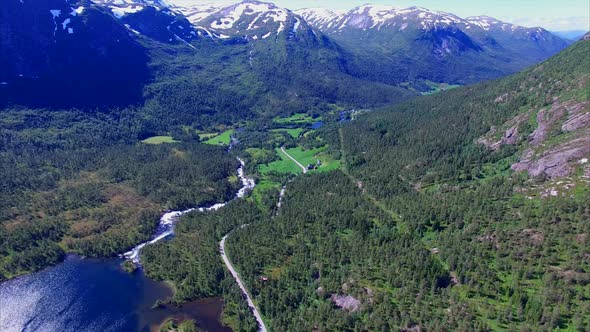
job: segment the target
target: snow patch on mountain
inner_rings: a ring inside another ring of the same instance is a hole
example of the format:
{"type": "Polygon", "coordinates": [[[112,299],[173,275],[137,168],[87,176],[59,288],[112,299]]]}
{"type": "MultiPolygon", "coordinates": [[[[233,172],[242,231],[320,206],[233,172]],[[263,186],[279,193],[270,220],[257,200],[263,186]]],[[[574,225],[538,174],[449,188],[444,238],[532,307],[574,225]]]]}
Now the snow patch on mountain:
{"type": "Polygon", "coordinates": [[[55,27],[54,30],[54,36],[55,38],[56,34],[58,28],[58,24],[56,19],[61,15],[61,10],[55,9],[50,10],[50,12],[52,16],[55,27]]]}
{"type": "Polygon", "coordinates": [[[114,16],[118,18],[121,18],[128,14],[130,14],[138,12],[144,9],[144,7],[142,6],[130,6],[126,7],[112,7],[111,10],[114,16]]]}
{"type": "Polygon", "coordinates": [[[74,9],[74,7],[70,13],[71,14],[69,15],[74,17],[83,13],[85,9],[84,5],[79,7],[74,9]]]}
{"type": "Polygon", "coordinates": [[[492,17],[486,16],[472,16],[465,19],[471,24],[479,27],[487,31],[493,28],[499,28],[505,31],[509,30],[514,31],[518,29],[526,29],[526,28],[519,26],[503,22],[496,19],[492,17]]]}
{"type": "Polygon", "coordinates": [[[62,22],[62,26],[63,30],[66,30],[67,29],[67,25],[72,21],[70,20],[72,19],[68,18],[66,19],[62,22]]]}
{"type": "Polygon", "coordinates": [[[183,14],[192,24],[197,25],[202,21],[223,9],[232,4],[232,2],[228,1],[218,1],[210,3],[204,3],[194,4],[190,1],[186,2],[181,0],[175,0],[171,6],[171,8],[176,10],[183,14]]]}
{"type": "Polygon", "coordinates": [[[267,23],[269,19],[282,24],[280,25],[284,30],[284,25],[288,18],[287,10],[279,8],[272,4],[252,1],[254,2],[244,2],[225,8],[219,12],[220,17],[217,18],[211,25],[212,29],[226,30],[234,28],[234,25],[244,17],[242,16],[256,16],[253,20],[251,25],[247,28],[250,30],[256,28],[253,24],[262,19],[264,23],[267,23]]]}
{"type": "Polygon", "coordinates": [[[51,15],[52,13],[53,19],[55,19],[61,15],[61,10],[53,9],[54,10],[50,10],[51,15]]]}
{"type": "Polygon", "coordinates": [[[306,9],[295,10],[294,13],[304,18],[308,22],[314,25],[323,29],[329,29],[340,20],[345,13],[343,12],[338,12],[330,10],[323,8],[304,8],[306,9]]]}

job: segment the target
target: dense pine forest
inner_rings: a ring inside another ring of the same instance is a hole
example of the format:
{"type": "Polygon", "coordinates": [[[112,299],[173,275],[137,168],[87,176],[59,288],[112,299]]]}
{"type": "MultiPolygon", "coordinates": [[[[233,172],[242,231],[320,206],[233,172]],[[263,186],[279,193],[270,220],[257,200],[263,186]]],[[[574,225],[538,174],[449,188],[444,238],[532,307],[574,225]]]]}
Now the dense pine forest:
{"type": "MultiPolygon", "coordinates": [[[[235,199],[218,211],[188,213],[180,219],[173,236],[141,250],[141,270],[151,279],[168,283],[175,295],[157,302],[173,305],[204,298],[224,297],[222,322],[235,331],[256,331],[258,326],[239,287],[220,258],[220,240],[227,235],[227,251],[270,331],[590,331],[590,119],[590,40],[580,41],[548,61],[511,76],[445,91],[430,91],[430,86],[415,89],[364,80],[345,71],[338,45],[316,35],[312,41],[291,37],[268,44],[250,44],[248,40],[203,41],[189,50],[186,45],[166,44],[142,37],[138,43],[146,49],[145,65],[150,77],[141,77],[141,102],[104,106],[73,108],[76,104],[45,108],[18,100],[0,100],[0,282],[61,263],[68,253],[88,257],[113,257],[151,238],[162,213],[231,201],[242,184],[237,175],[238,157],[246,161],[245,171],[258,185],[243,199],[235,199]],[[434,92],[420,97],[417,90],[434,92]]],[[[168,321],[160,330],[198,330],[195,322],[168,321]]]]}
{"type": "MultiPolygon", "coordinates": [[[[546,63],[509,78],[418,99],[394,108],[368,114],[349,124],[325,129],[321,134],[346,163],[343,171],[300,178],[289,184],[284,207],[277,217],[237,231],[230,241],[230,255],[239,267],[273,330],[411,330],[419,327],[426,330],[589,330],[590,324],[588,241],[590,213],[590,194],[583,164],[575,160],[570,180],[574,185],[560,188],[558,194],[544,195],[560,181],[545,174],[534,177],[524,172],[513,172],[510,168],[534,142],[528,139],[541,124],[530,120],[519,123],[518,131],[522,138],[495,151],[484,145],[481,139],[494,126],[499,126],[529,110],[559,109],[560,103],[573,102],[588,110],[589,63],[584,60],[590,45],[583,41],[546,63]],[[348,299],[340,309],[337,300],[348,299]]],[[[577,137],[575,133],[553,128],[555,137],[538,148],[546,153],[577,137]]],[[[536,113],[525,118],[536,120],[536,113]]]]}
{"type": "Polygon", "coordinates": [[[31,272],[60,261],[66,252],[74,252],[86,256],[99,257],[116,255],[151,236],[161,213],[165,210],[185,208],[224,201],[233,196],[239,185],[236,178],[237,160],[225,152],[226,148],[190,143],[181,143],[173,145],[151,145],[140,143],[127,126],[133,125],[123,119],[100,113],[89,115],[78,111],[64,112],[13,110],[0,113],[2,128],[0,140],[1,169],[0,220],[1,249],[0,278],[4,279],[31,272]]]}

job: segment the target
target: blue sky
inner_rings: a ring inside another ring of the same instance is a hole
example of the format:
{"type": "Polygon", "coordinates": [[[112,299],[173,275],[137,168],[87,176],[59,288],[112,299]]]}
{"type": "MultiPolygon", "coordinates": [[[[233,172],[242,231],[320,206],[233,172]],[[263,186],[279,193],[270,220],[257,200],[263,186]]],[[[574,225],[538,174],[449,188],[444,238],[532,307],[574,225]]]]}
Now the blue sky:
{"type": "MultiPolygon", "coordinates": [[[[482,15],[488,15],[512,23],[532,27],[540,26],[554,31],[577,30],[590,30],[590,0],[314,0],[262,0],[264,1],[273,2],[282,7],[293,9],[316,7],[321,7],[340,10],[348,10],[354,7],[368,3],[379,5],[389,5],[400,7],[420,6],[435,10],[450,12],[462,17],[482,15]]],[[[213,0],[179,0],[183,2],[204,3],[217,2],[213,0]]],[[[225,2],[229,0],[221,0],[225,2]]]]}

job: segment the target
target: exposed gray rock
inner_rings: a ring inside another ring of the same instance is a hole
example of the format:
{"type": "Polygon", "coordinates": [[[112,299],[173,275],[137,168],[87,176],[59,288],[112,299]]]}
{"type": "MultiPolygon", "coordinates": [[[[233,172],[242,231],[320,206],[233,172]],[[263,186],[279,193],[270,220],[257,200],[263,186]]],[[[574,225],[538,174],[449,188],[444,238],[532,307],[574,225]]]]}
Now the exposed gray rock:
{"type": "Polygon", "coordinates": [[[520,162],[516,163],[511,166],[512,170],[517,171],[527,171],[531,176],[535,177],[544,174],[551,178],[562,177],[570,175],[574,169],[573,165],[582,158],[590,154],[590,145],[588,142],[588,134],[575,140],[561,144],[556,147],[545,152],[536,159],[535,154],[532,150],[526,151],[520,162]]]}
{"type": "Polygon", "coordinates": [[[320,288],[319,286],[316,290],[316,293],[320,296],[325,296],[325,292],[326,293],[324,288],[320,286],[320,288]]]}
{"type": "Polygon", "coordinates": [[[507,128],[503,135],[500,139],[495,139],[496,133],[498,132],[498,128],[492,127],[488,133],[476,141],[479,143],[486,146],[492,150],[495,151],[499,150],[503,145],[510,145],[517,144],[520,138],[518,130],[519,126],[528,119],[528,112],[517,116],[503,124],[501,128],[507,128]]]}
{"type": "Polygon", "coordinates": [[[496,98],[495,101],[497,103],[502,103],[506,102],[509,96],[509,94],[507,93],[504,94],[496,98]]]}
{"type": "Polygon", "coordinates": [[[518,140],[518,126],[513,126],[506,131],[502,141],[503,144],[510,144],[508,145],[516,144],[518,140]]]}
{"type": "Polygon", "coordinates": [[[587,113],[578,114],[568,119],[562,126],[562,130],[568,132],[574,131],[581,128],[589,125],[590,123],[590,112],[585,112],[587,113]]]}
{"type": "Polygon", "coordinates": [[[586,127],[590,126],[590,102],[584,102],[582,103],[576,103],[568,106],[568,118],[563,124],[561,128],[564,132],[570,132],[586,127]]]}
{"type": "Polygon", "coordinates": [[[524,229],[520,234],[523,238],[525,240],[531,244],[535,246],[539,246],[540,245],[544,242],[545,238],[544,234],[540,231],[533,229],[524,229]]]}
{"type": "Polygon", "coordinates": [[[341,308],[350,312],[355,312],[360,309],[361,301],[349,295],[341,295],[333,294],[331,297],[332,302],[337,306],[341,308]]]}
{"type": "Polygon", "coordinates": [[[420,325],[411,325],[406,328],[404,328],[400,329],[400,332],[422,332],[420,325]]]}

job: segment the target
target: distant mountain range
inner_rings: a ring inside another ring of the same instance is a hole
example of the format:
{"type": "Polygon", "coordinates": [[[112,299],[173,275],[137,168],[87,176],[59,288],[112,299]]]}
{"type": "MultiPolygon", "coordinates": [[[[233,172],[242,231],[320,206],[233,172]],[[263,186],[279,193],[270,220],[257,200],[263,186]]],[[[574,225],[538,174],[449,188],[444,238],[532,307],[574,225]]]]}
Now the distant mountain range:
{"type": "Polygon", "coordinates": [[[364,5],[342,14],[333,13],[324,9],[304,9],[296,12],[342,46],[351,53],[349,70],[359,76],[392,84],[419,81],[425,79],[434,81],[464,84],[505,75],[542,60],[558,52],[568,45],[568,42],[541,28],[527,28],[503,22],[488,16],[469,17],[464,19],[452,14],[419,7],[413,7],[402,9],[396,7],[364,5]],[[395,75],[383,75],[383,73],[395,73],[395,75]],[[377,73],[374,68],[381,69],[377,73]]]}
{"type": "Polygon", "coordinates": [[[589,31],[579,30],[570,30],[568,31],[553,31],[552,33],[562,38],[571,40],[575,41],[579,40],[584,37],[584,35],[589,31]]]}
{"type": "Polygon", "coordinates": [[[509,74],[545,59],[566,47],[571,42],[541,28],[525,28],[484,16],[464,18],[452,14],[415,7],[403,8],[363,5],[345,13],[337,13],[324,9],[308,9],[293,11],[265,2],[249,0],[232,4],[212,4],[189,6],[179,6],[159,0],[46,0],[32,4],[27,0],[7,0],[0,10],[0,34],[2,46],[0,50],[0,93],[17,102],[28,99],[30,90],[45,91],[36,100],[59,100],[61,104],[84,105],[123,104],[142,99],[141,86],[158,79],[148,63],[158,57],[148,53],[170,47],[166,54],[193,52],[197,57],[220,56],[242,69],[256,72],[259,80],[271,90],[284,91],[302,72],[315,74],[316,80],[323,81],[321,89],[305,82],[294,94],[299,95],[308,91],[320,98],[326,94],[351,95],[350,88],[360,82],[372,82],[390,90],[390,95],[408,96],[426,91],[438,83],[466,84],[509,74]],[[335,82],[344,82],[348,90],[326,91],[335,82]],[[65,78],[71,84],[67,87],[54,85],[65,78]],[[102,92],[99,100],[94,99],[96,88],[102,92]]]}

